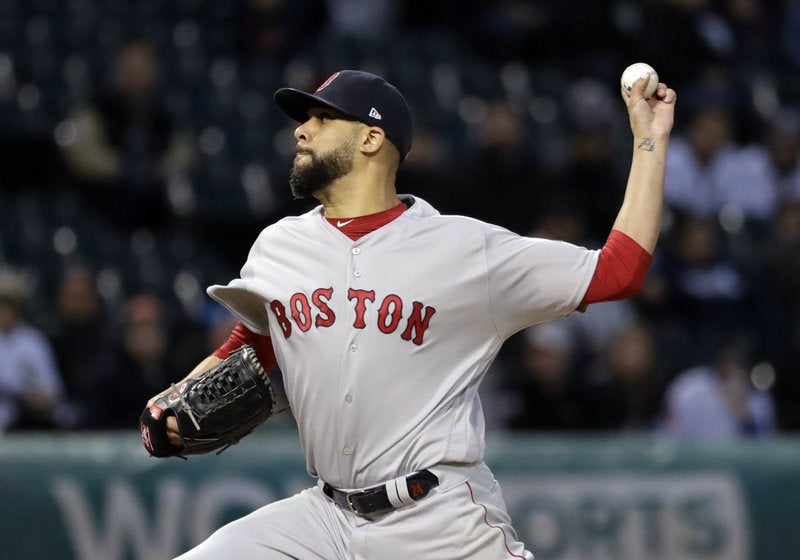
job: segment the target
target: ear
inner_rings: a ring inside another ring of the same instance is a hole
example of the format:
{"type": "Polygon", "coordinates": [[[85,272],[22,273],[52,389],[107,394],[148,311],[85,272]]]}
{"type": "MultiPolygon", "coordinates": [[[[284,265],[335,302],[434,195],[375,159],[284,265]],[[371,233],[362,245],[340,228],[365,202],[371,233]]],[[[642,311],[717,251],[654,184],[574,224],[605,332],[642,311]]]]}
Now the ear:
{"type": "Polygon", "coordinates": [[[381,128],[375,127],[367,127],[362,135],[360,147],[361,152],[367,155],[373,155],[377,153],[386,141],[385,133],[381,128]]]}

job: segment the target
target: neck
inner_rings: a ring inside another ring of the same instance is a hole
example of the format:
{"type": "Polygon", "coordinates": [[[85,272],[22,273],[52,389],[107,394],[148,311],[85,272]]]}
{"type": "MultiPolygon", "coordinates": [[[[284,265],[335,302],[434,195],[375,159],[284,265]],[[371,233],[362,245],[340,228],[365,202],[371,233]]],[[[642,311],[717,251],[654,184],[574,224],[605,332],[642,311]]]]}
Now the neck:
{"type": "Polygon", "coordinates": [[[395,207],[399,202],[394,184],[394,177],[381,177],[368,174],[356,175],[352,173],[335,181],[321,192],[314,195],[324,207],[325,216],[329,218],[348,218],[362,216],[377,213],[395,207]]]}

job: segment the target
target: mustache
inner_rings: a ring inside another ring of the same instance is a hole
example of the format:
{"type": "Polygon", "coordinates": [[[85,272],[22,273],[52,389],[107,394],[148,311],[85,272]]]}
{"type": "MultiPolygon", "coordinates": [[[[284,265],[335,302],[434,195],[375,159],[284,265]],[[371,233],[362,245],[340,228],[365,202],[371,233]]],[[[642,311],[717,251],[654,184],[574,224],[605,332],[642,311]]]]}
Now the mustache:
{"type": "Polygon", "coordinates": [[[296,149],[296,155],[306,154],[307,155],[314,155],[314,153],[312,149],[298,146],[296,149]]]}

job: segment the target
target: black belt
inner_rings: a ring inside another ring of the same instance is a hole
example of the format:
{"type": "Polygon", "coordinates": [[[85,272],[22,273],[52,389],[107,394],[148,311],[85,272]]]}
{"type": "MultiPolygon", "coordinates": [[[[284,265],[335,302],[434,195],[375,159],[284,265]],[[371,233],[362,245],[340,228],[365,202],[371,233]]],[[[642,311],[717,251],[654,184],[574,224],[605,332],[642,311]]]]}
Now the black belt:
{"type": "MultiPolygon", "coordinates": [[[[337,505],[361,515],[367,515],[396,509],[389,499],[385,484],[351,492],[346,492],[335,488],[326,483],[323,486],[323,492],[337,505]]],[[[438,477],[428,470],[424,470],[407,476],[405,480],[409,495],[415,502],[428,495],[431,489],[439,485],[438,477]]]]}

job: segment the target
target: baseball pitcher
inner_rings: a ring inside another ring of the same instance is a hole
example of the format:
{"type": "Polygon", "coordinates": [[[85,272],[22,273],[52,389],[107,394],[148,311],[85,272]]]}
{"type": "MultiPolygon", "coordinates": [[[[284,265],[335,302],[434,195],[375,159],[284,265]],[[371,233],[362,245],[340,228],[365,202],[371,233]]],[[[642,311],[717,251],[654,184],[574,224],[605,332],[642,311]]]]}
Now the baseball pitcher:
{"type": "Polygon", "coordinates": [[[634,296],[641,289],[659,233],[667,147],[677,94],[661,82],[650,99],[642,96],[649,75],[637,80],[630,95],[622,93],[633,134],[631,170],[623,203],[605,246],[599,252],[557,241],[528,238],[471,218],[443,215],[421,198],[396,193],[395,174],[412,146],[412,117],[403,95],[378,75],[344,69],[330,76],[313,94],[283,87],[274,96],[280,108],[299,123],[290,184],[294,197],[314,197],[321,205],[303,215],[285,218],[265,228],[254,243],[238,279],[208,288],[208,294],[228,308],[240,321],[228,341],[183,380],[148,402],[139,423],[147,452],[158,457],[220,450],[240,439],[276,411],[267,373],[277,363],[283,373],[288,402],[297,422],[309,473],[318,479],[316,486],[264,507],[218,530],[197,547],[179,557],[183,560],[354,559],[362,560],[533,559],[518,538],[506,510],[500,487],[484,461],[484,421],[477,387],[507,337],[529,325],[568,314],[587,304],[634,296]]]}

